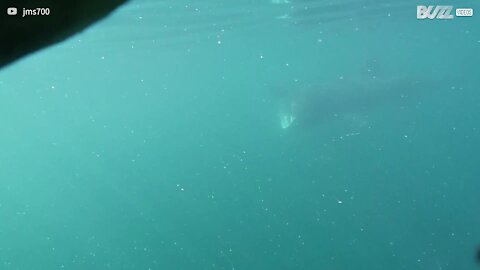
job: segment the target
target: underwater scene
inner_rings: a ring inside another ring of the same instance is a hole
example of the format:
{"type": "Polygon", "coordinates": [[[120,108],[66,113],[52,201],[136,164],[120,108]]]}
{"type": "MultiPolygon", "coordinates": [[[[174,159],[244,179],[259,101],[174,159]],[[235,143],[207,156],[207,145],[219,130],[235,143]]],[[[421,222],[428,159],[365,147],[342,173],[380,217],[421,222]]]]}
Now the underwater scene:
{"type": "Polygon", "coordinates": [[[479,1],[461,1],[293,0],[131,0],[104,19],[60,43],[34,53],[0,70],[0,269],[31,269],[206,270],[459,270],[480,269],[480,16],[463,17],[455,13],[457,8],[479,9],[479,1]],[[422,6],[437,5],[439,9],[420,10],[422,6]],[[430,18],[420,18],[418,14],[430,14],[430,18]]]}

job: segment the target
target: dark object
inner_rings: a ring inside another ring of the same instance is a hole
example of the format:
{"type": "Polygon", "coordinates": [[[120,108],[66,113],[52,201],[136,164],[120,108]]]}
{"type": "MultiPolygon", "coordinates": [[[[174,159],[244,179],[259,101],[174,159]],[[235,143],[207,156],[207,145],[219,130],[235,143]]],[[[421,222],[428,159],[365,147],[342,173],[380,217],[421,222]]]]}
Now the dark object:
{"type": "Polygon", "coordinates": [[[480,264],[480,246],[478,246],[476,252],[476,262],[480,264]]]}
{"type": "Polygon", "coordinates": [[[0,68],[28,54],[56,43],[60,42],[84,29],[104,17],[127,0],[17,0],[7,1],[0,3],[0,68]],[[26,11],[30,16],[23,16],[26,11]],[[31,13],[35,11],[35,16],[31,13]],[[14,15],[16,7],[16,15],[14,15]],[[44,15],[37,15],[41,13],[44,15]]]}

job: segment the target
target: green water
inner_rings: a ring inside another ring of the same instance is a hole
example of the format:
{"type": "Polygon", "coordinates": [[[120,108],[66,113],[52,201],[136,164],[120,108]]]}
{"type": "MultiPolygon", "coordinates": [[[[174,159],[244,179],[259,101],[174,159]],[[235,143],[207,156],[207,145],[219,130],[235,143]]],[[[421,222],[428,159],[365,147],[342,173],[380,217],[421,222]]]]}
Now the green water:
{"type": "MultiPolygon", "coordinates": [[[[364,8],[341,3],[330,21],[323,12],[302,14],[303,6],[322,6],[321,2],[296,0],[289,4],[273,4],[268,1],[180,1],[133,1],[97,25],[59,45],[47,49],[0,71],[0,269],[226,269],[230,270],[283,269],[369,270],[402,269],[476,269],[474,253],[480,242],[480,158],[479,71],[480,30],[478,17],[425,21],[415,19],[416,3],[408,2],[395,8],[370,9],[363,17],[364,8]],[[281,129],[280,115],[284,103],[297,102],[305,108],[289,128],[281,129]],[[325,91],[339,102],[329,106],[311,92],[325,91]],[[363,99],[357,89],[373,94],[363,99]],[[408,97],[397,102],[405,92],[408,97]]],[[[469,2],[466,7],[479,7],[469,2]]]]}

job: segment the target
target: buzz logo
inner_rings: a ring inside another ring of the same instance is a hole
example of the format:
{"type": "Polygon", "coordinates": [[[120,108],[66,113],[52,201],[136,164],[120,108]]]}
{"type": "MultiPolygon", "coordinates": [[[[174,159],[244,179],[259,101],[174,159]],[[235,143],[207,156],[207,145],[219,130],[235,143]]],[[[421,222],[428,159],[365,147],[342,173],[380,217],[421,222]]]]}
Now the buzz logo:
{"type": "Polygon", "coordinates": [[[417,19],[427,19],[425,18],[432,19],[453,19],[455,15],[452,15],[453,6],[435,6],[429,5],[431,6],[417,6],[417,19]]]}

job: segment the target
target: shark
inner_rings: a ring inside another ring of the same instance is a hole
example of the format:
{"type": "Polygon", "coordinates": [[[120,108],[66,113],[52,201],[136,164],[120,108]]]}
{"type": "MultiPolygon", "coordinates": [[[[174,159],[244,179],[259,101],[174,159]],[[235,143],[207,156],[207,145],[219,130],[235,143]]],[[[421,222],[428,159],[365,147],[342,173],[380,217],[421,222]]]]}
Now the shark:
{"type": "Polygon", "coordinates": [[[393,77],[384,79],[378,79],[350,80],[346,78],[338,78],[329,82],[292,86],[276,91],[279,125],[281,129],[304,128],[317,126],[328,121],[345,121],[358,127],[367,125],[369,116],[379,109],[387,109],[403,111],[421,106],[424,99],[435,89],[437,94],[443,89],[445,90],[449,88],[448,84],[422,78],[404,77],[393,77]]]}

